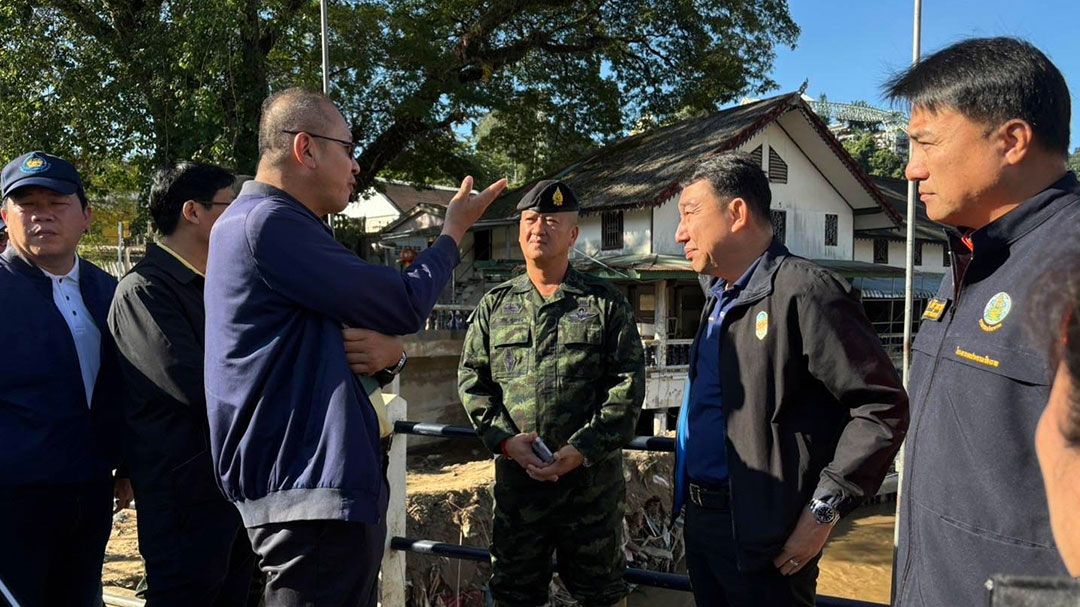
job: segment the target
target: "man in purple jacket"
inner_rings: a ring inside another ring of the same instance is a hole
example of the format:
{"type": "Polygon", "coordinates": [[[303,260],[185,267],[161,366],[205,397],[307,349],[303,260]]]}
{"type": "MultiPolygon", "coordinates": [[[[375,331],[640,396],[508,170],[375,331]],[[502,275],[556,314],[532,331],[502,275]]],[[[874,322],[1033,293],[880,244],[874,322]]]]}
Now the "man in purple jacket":
{"type": "Polygon", "coordinates": [[[343,210],[354,190],[357,166],[349,125],[327,96],[290,88],[265,100],[259,133],[260,159],[257,173],[215,225],[212,233],[205,294],[207,316],[205,374],[212,457],[222,490],[237,505],[262,569],[268,574],[265,596],[268,605],[375,605],[377,575],[384,545],[387,490],[377,417],[359,380],[350,370],[340,333],[343,325],[379,331],[385,334],[406,334],[420,330],[459,260],[457,246],[464,234],[506,185],[502,179],[477,196],[470,195],[473,180],[467,177],[447,210],[442,235],[404,272],[366,263],[334,240],[322,217],[343,210]]]}

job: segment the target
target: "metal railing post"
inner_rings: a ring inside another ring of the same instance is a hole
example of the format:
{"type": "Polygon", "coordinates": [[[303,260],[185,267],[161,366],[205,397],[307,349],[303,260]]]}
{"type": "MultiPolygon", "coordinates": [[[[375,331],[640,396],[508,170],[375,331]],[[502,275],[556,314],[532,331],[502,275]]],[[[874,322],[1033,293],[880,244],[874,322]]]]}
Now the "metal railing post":
{"type": "MultiPolygon", "coordinates": [[[[387,607],[399,607],[406,604],[406,556],[404,552],[390,549],[391,538],[406,535],[406,468],[407,434],[395,433],[388,456],[387,477],[390,489],[386,520],[387,525],[386,544],[380,576],[381,582],[380,605],[387,607]]],[[[396,394],[383,395],[389,421],[392,425],[407,418],[407,401],[396,394]]]]}

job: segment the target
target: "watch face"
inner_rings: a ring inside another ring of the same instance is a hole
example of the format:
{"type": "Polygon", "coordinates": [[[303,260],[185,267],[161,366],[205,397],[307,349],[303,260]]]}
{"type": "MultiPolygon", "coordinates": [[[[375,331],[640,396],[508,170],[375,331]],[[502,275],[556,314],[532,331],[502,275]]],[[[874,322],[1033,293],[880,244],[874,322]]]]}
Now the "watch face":
{"type": "Polygon", "coordinates": [[[813,507],[812,512],[818,523],[825,524],[833,524],[839,517],[839,513],[832,507],[822,502],[817,502],[813,507]]]}

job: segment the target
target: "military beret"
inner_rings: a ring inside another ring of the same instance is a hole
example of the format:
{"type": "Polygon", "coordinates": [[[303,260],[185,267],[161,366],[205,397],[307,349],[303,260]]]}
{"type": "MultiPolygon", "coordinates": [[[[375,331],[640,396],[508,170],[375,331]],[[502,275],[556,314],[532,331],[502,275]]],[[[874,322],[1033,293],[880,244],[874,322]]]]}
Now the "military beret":
{"type": "Polygon", "coordinates": [[[516,207],[518,211],[531,210],[541,213],[578,212],[580,208],[576,196],[568,186],[557,180],[543,180],[536,184],[521,200],[516,207]]]}

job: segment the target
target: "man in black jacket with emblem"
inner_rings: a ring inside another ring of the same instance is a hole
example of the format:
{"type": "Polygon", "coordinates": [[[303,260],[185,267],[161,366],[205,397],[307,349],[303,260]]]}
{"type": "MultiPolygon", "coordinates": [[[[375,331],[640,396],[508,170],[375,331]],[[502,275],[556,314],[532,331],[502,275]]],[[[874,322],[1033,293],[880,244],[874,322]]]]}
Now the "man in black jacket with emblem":
{"type": "Polygon", "coordinates": [[[814,606],[818,558],[835,522],[866,497],[876,493],[904,436],[908,421],[907,398],[896,372],[848,283],[824,269],[792,254],[773,237],[769,211],[771,196],[766,175],[749,156],[727,153],[700,162],[679,199],[680,222],[676,235],[695,271],[708,279],[708,297],[691,356],[689,389],[678,420],[675,513],[686,503],[685,537],[688,568],[698,606],[814,606]]]}

